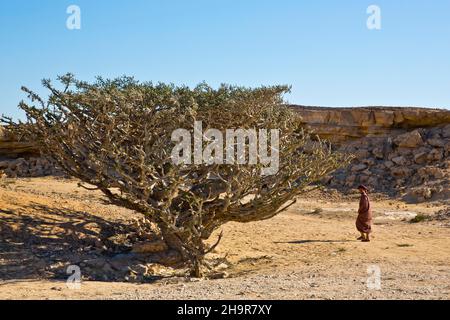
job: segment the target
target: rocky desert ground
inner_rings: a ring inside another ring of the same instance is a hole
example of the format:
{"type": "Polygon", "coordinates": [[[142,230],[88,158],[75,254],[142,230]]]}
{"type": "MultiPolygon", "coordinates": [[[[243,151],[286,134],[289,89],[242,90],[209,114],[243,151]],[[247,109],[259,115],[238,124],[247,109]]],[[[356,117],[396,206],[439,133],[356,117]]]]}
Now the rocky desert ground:
{"type": "MultiPolygon", "coordinates": [[[[333,190],[316,190],[299,198],[298,202],[286,212],[271,220],[245,224],[228,224],[224,226],[224,238],[212,256],[222,263],[218,266],[224,271],[218,279],[193,279],[179,275],[166,268],[151,264],[134,266],[145,269],[146,274],[142,281],[111,280],[106,276],[121,268],[119,254],[112,255],[108,250],[111,244],[102,240],[110,234],[126,230],[136,216],[133,212],[103,204],[101,194],[79,188],[75,179],[47,178],[2,179],[0,190],[0,299],[7,299],[421,299],[450,299],[450,221],[447,207],[441,203],[409,204],[378,194],[371,194],[375,217],[373,242],[367,243],[358,242],[354,224],[358,201],[358,194],[343,195],[333,190]],[[69,276],[66,272],[69,265],[79,265],[83,281],[79,288],[68,287],[66,281],[69,276]],[[367,287],[373,276],[373,270],[380,270],[380,288],[367,287]],[[416,217],[429,217],[423,221],[416,217]]],[[[129,270],[130,276],[137,270],[129,270]]]]}

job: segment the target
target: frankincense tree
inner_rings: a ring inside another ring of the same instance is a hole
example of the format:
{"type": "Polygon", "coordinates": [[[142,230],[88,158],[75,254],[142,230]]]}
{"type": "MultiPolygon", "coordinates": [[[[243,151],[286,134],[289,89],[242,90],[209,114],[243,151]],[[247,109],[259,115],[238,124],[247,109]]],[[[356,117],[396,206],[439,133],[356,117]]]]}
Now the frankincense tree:
{"type": "Polygon", "coordinates": [[[27,114],[27,122],[16,122],[4,116],[3,121],[15,135],[38,142],[44,154],[49,155],[68,174],[102,191],[111,203],[137,211],[156,224],[169,248],[177,251],[191,268],[194,276],[202,276],[204,256],[216,247],[221,237],[211,246],[204,243],[214,231],[227,222],[247,222],[268,219],[283,211],[312,183],[329,174],[347,161],[347,156],[333,152],[329,144],[308,134],[302,127],[299,116],[285,105],[283,95],[290,89],[285,86],[261,87],[256,89],[223,85],[216,90],[203,83],[194,88],[163,84],[141,83],[127,77],[111,80],[99,78],[93,83],[82,82],[69,73],[58,78],[61,84],[55,87],[48,79],[42,82],[51,94],[45,100],[27,88],[23,88],[29,97],[29,102],[21,102],[19,106],[27,114]],[[276,170],[263,175],[268,164],[260,154],[267,147],[266,155],[277,156],[276,170]],[[187,139],[173,134],[180,131],[194,134],[193,139],[187,139]],[[256,131],[277,133],[266,141],[264,134],[255,135],[256,131]],[[245,137],[229,137],[229,130],[239,131],[245,137]],[[195,136],[200,122],[202,130],[199,141],[195,136]],[[187,161],[174,161],[174,154],[187,161]],[[197,154],[202,158],[190,161],[197,154]],[[251,145],[259,138],[259,145],[251,145]],[[181,139],[184,146],[180,148],[181,139]]]}

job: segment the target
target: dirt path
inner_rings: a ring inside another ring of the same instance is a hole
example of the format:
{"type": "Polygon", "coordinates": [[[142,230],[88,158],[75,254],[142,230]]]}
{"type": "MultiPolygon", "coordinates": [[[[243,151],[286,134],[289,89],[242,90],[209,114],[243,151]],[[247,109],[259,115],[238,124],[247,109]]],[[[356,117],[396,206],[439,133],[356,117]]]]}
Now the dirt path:
{"type": "MultiPolygon", "coordinates": [[[[416,213],[434,213],[439,207],[420,205],[409,205],[393,200],[374,201],[375,219],[374,240],[368,244],[356,241],[354,222],[357,199],[348,198],[321,200],[317,198],[303,198],[287,212],[267,221],[245,224],[230,223],[224,226],[224,238],[218,248],[218,255],[225,255],[232,264],[228,271],[230,278],[213,280],[182,280],[164,279],[147,284],[84,281],[77,290],[67,288],[64,281],[49,280],[45,272],[37,271],[50,269],[45,264],[36,269],[35,265],[44,263],[43,255],[50,250],[67,250],[68,238],[72,233],[94,231],[81,224],[87,219],[98,226],[117,224],[130,219],[135,215],[131,212],[102,204],[98,195],[76,188],[76,181],[62,181],[49,178],[43,179],[20,180],[0,187],[0,216],[2,237],[0,243],[0,299],[226,299],[432,299],[450,299],[450,229],[439,222],[425,222],[413,224],[396,218],[416,213]],[[368,269],[381,271],[381,290],[372,290],[367,287],[368,269]],[[32,250],[24,247],[23,243],[33,243],[34,239],[36,243],[32,250]],[[24,233],[37,238],[23,240],[24,233]]],[[[69,259],[64,254],[57,259],[69,259]]]]}

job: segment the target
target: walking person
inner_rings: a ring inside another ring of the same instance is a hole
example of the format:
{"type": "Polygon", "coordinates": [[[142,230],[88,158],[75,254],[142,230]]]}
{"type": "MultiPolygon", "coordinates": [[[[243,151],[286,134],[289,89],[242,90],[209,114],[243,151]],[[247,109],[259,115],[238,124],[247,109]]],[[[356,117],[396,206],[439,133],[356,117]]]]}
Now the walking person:
{"type": "Polygon", "coordinates": [[[370,234],[372,231],[372,217],[371,206],[370,201],[368,195],[368,189],[363,185],[358,186],[358,190],[361,194],[358,213],[358,216],[356,220],[356,226],[357,230],[362,234],[357,240],[360,240],[364,242],[370,242],[370,234]]]}

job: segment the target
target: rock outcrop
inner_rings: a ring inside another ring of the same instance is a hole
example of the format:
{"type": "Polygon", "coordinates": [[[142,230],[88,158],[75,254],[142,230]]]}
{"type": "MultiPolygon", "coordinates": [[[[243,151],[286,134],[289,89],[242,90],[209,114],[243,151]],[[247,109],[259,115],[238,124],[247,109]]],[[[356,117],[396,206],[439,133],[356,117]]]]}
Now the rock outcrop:
{"type": "Polygon", "coordinates": [[[430,200],[450,200],[450,138],[448,134],[450,125],[417,129],[410,132],[398,135],[390,135],[379,137],[368,137],[346,143],[339,148],[343,151],[355,154],[355,159],[348,167],[338,170],[328,179],[327,184],[332,187],[342,190],[352,190],[360,184],[365,184],[372,190],[389,194],[393,196],[402,196],[407,202],[422,202],[430,200]]]}
{"type": "Polygon", "coordinates": [[[0,157],[4,157],[15,158],[24,155],[39,155],[39,150],[33,142],[20,141],[17,137],[13,137],[9,135],[5,132],[4,128],[0,126],[0,157]]]}
{"type": "Polygon", "coordinates": [[[318,107],[294,106],[291,108],[300,113],[307,128],[311,129],[323,138],[338,144],[362,138],[367,136],[388,135],[393,135],[407,132],[417,128],[430,128],[450,123],[450,110],[421,108],[370,107],[354,108],[334,108],[318,107]]]}

